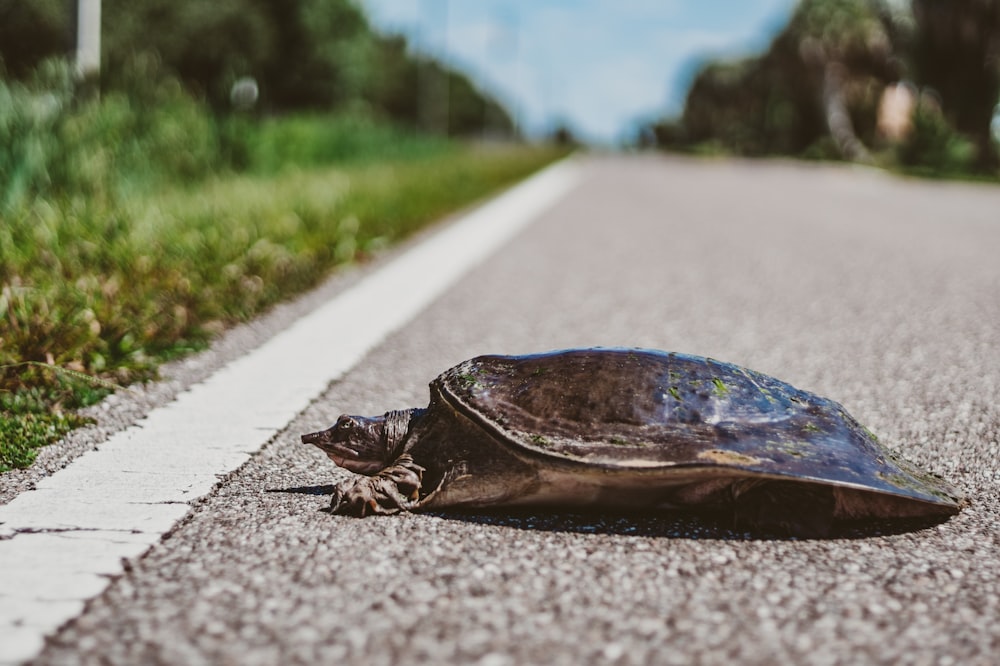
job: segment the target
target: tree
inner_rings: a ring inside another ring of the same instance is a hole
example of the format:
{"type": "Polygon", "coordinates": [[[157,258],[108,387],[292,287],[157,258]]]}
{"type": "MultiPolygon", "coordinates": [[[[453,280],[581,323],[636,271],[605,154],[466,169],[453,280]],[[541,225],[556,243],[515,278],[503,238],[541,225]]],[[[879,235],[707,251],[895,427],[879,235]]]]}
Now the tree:
{"type": "Polygon", "coordinates": [[[74,45],[66,0],[0,0],[0,60],[7,75],[15,79],[27,79],[41,61],[54,55],[67,56],[74,45]]]}
{"type": "MultiPolygon", "coordinates": [[[[369,112],[427,130],[467,134],[488,130],[499,135],[512,133],[510,116],[495,99],[480,91],[465,75],[433,59],[409,52],[405,38],[379,35],[372,30],[357,0],[104,0],[102,47],[104,68],[103,86],[112,88],[143,85],[129,74],[136,60],[153,56],[164,71],[178,75],[187,89],[208,100],[220,113],[230,109],[230,90],[235,81],[252,76],[260,91],[259,107],[270,113],[307,109],[369,112]],[[421,104],[427,100],[427,81],[448,82],[440,91],[448,90],[448,114],[429,124],[421,115],[421,104]]],[[[73,44],[70,0],[0,0],[0,74],[25,80],[44,58],[68,55],[73,44]]]]}
{"type": "MultiPolygon", "coordinates": [[[[865,161],[869,155],[861,137],[873,133],[878,94],[887,82],[896,80],[900,74],[893,66],[891,42],[884,17],[866,0],[804,0],[796,9],[787,27],[775,38],[766,54],[733,62],[710,62],[698,73],[687,96],[683,118],[684,138],[695,143],[712,139],[740,153],[754,155],[773,153],[798,154],[825,137],[831,137],[839,154],[847,159],[865,161]]],[[[677,134],[675,127],[659,132],[665,136],[677,134]]]]}
{"type": "Polygon", "coordinates": [[[1000,0],[912,0],[917,29],[913,59],[918,80],[938,92],[944,114],[957,131],[971,139],[976,144],[976,160],[979,168],[992,169],[998,165],[998,157],[992,141],[990,126],[994,111],[1000,99],[1000,0]]]}

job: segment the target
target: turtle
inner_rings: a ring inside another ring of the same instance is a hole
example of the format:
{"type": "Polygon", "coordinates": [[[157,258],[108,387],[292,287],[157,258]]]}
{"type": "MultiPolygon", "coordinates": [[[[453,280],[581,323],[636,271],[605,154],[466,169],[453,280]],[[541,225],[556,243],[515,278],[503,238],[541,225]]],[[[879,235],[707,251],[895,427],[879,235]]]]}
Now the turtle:
{"type": "Polygon", "coordinates": [[[431,382],[428,407],[394,410],[377,417],[342,415],[329,429],[302,435],[301,442],[319,447],[335,464],[356,474],[335,486],[330,512],[358,516],[427,510],[508,506],[586,507],[621,510],[640,509],[705,510],[730,514],[737,529],[809,537],[827,536],[840,521],[906,518],[943,520],[959,511],[964,500],[940,478],[923,472],[887,450],[838,403],[742,366],[693,355],[638,348],[587,348],[522,355],[483,355],[449,368],[431,382]]]}

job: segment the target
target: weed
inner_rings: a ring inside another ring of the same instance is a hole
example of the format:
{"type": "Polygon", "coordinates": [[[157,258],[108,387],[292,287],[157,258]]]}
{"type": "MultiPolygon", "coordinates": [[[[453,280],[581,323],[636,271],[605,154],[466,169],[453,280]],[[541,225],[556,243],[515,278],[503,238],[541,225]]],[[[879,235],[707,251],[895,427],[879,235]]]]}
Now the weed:
{"type": "Polygon", "coordinates": [[[104,200],[38,200],[5,219],[0,238],[0,395],[18,397],[1,408],[5,431],[0,440],[0,465],[8,468],[29,464],[39,443],[54,441],[84,421],[67,414],[117,386],[154,376],[160,362],[206,345],[220,331],[320,282],[334,267],[357,260],[439,217],[529,173],[558,156],[554,151],[514,147],[489,153],[453,147],[445,153],[423,158],[305,171],[286,171],[271,177],[235,175],[212,180],[199,187],[176,187],[158,195],[134,195],[117,204],[104,200]],[[47,407],[25,411],[22,395],[36,389],[43,392],[36,401],[47,407]],[[63,367],[62,377],[53,377],[52,366],[63,367]]]}
{"type": "Polygon", "coordinates": [[[161,362],[204,347],[220,331],[320,282],[333,268],[362,258],[448,212],[479,199],[560,156],[555,150],[513,146],[485,150],[416,135],[356,118],[315,116],[267,121],[238,134],[249,172],[240,175],[227,168],[219,124],[201,105],[168,82],[151,88],[156,104],[149,108],[120,93],[71,104],[67,85],[54,66],[49,88],[0,83],[0,181],[9,183],[0,206],[0,469],[29,465],[36,449],[86,421],[72,411],[94,402],[118,386],[154,377],[161,362]]]}

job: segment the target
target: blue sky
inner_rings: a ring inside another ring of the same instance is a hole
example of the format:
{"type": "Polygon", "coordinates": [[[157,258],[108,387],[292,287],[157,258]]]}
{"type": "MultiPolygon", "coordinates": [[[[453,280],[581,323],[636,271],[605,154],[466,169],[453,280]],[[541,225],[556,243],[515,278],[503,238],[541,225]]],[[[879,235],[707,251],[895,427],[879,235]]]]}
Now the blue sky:
{"type": "Polygon", "coordinates": [[[540,133],[562,118],[588,140],[611,143],[627,135],[639,120],[679,111],[695,63],[707,56],[743,55],[763,50],[790,15],[794,0],[361,0],[374,26],[381,31],[407,34],[414,46],[458,65],[507,106],[529,132],[540,133]]]}

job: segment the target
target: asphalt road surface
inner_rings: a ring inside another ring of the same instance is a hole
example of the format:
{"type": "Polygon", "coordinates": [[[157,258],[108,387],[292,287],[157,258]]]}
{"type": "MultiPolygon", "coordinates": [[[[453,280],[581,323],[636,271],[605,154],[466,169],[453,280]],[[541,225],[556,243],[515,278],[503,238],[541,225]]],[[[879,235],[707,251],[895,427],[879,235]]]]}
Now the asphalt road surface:
{"type": "Polygon", "coordinates": [[[1000,660],[1000,464],[1000,188],[901,180],[866,170],[772,162],[717,162],[611,157],[589,159],[583,181],[568,196],[367,356],[190,514],[47,643],[36,664],[358,664],[801,663],[988,664],[1000,660]],[[325,427],[342,412],[373,414],[427,403],[427,382],[454,363],[481,353],[522,353],[592,345],[650,347],[702,355],[745,365],[839,401],[893,450],[952,481],[972,502],[961,514],[945,523],[913,531],[872,528],[831,540],[768,539],[735,532],[712,520],[675,515],[579,514],[538,511],[411,515],[357,519],[323,513],[332,484],[345,476],[316,449],[299,444],[299,434],[325,427]]]}

